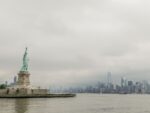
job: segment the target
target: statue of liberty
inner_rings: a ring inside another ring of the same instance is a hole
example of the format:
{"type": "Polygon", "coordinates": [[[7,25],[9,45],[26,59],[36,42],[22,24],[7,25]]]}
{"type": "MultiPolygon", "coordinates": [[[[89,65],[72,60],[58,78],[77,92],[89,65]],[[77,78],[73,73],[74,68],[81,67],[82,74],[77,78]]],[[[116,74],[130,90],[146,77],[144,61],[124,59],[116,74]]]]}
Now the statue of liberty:
{"type": "Polygon", "coordinates": [[[27,72],[28,72],[28,62],[29,60],[27,56],[27,49],[26,47],[25,52],[23,58],[23,63],[22,67],[20,71],[27,72]]]}

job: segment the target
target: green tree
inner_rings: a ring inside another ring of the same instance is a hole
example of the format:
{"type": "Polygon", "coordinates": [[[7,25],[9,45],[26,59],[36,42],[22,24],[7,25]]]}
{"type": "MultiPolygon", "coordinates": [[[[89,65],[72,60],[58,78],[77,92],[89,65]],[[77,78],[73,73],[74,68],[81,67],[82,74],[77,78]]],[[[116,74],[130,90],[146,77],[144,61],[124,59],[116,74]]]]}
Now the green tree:
{"type": "Polygon", "coordinates": [[[6,87],[6,84],[0,84],[0,89],[6,89],[7,85],[6,87]]]}

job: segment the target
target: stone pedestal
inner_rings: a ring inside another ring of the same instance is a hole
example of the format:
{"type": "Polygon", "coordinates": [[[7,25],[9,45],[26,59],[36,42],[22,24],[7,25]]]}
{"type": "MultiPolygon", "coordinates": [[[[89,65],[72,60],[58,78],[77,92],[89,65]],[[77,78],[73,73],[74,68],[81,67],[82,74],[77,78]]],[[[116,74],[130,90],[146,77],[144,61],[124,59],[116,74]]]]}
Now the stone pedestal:
{"type": "Polygon", "coordinates": [[[26,88],[30,85],[30,78],[29,80],[30,73],[26,71],[20,71],[18,74],[18,80],[17,85],[21,87],[26,88]]]}

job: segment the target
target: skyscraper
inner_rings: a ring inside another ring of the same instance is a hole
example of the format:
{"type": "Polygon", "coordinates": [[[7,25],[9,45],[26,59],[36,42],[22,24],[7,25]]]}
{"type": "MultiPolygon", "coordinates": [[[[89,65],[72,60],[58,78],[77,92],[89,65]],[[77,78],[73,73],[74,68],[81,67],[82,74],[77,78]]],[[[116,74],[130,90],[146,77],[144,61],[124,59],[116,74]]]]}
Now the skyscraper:
{"type": "Polygon", "coordinates": [[[108,72],[107,75],[107,87],[110,87],[111,83],[112,85],[111,73],[112,72],[108,72]]]}

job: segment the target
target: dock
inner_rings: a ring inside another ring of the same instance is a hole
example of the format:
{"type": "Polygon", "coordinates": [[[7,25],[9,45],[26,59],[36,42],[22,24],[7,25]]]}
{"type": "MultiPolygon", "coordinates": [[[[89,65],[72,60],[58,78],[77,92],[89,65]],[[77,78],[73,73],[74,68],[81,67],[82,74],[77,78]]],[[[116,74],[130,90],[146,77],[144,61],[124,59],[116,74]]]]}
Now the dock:
{"type": "Polygon", "coordinates": [[[77,95],[75,94],[41,94],[43,95],[39,94],[27,94],[21,95],[23,94],[19,95],[21,94],[15,95],[9,95],[11,94],[7,95],[8,94],[4,95],[0,95],[0,98],[63,98],[74,97],[77,95]]]}

